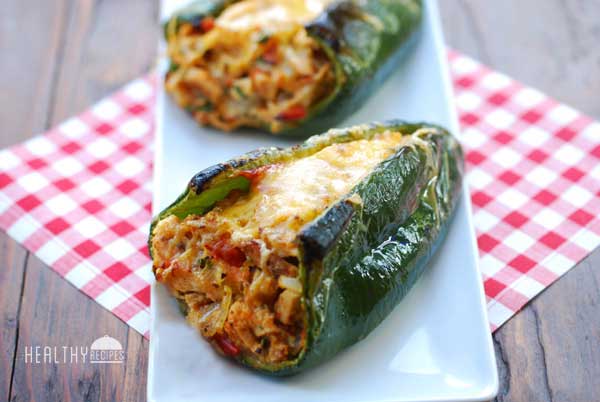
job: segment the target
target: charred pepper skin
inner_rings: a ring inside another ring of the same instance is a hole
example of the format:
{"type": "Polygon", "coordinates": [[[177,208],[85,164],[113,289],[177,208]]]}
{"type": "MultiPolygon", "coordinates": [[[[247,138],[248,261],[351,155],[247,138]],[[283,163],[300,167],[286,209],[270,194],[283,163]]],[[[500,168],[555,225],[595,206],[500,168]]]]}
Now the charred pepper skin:
{"type": "MultiPolygon", "coordinates": [[[[332,64],[335,74],[335,86],[331,93],[312,107],[300,118],[283,121],[283,129],[274,135],[303,138],[326,131],[359,109],[370,96],[392,73],[417,41],[423,13],[422,0],[341,0],[331,4],[321,15],[305,26],[307,33],[318,42],[332,64]]],[[[228,6],[237,1],[211,0],[197,0],[171,18],[177,19],[177,26],[183,23],[189,23],[200,28],[204,17],[216,18],[228,6]]],[[[264,131],[270,131],[268,127],[264,127],[264,131]]]]}
{"type": "Polygon", "coordinates": [[[306,346],[296,359],[277,364],[268,365],[250,357],[239,355],[233,357],[245,365],[267,374],[281,376],[294,374],[324,362],[340,351],[364,338],[383,321],[408,292],[424,271],[430,258],[443,241],[461,193],[464,164],[462,151],[456,139],[443,128],[425,123],[410,123],[395,120],[332,130],[324,134],[312,137],[302,144],[289,148],[272,148],[260,149],[233,160],[206,169],[193,177],[185,192],[170,206],[156,217],[150,231],[159,220],[173,214],[183,218],[189,214],[203,214],[232,190],[247,191],[251,183],[239,172],[270,164],[293,160],[316,152],[331,144],[370,138],[386,130],[401,132],[414,137],[413,141],[399,148],[396,153],[379,164],[347,194],[302,229],[298,235],[300,257],[299,270],[304,292],[302,301],[307,312],[305,320],[308,330],[306,346]]]}

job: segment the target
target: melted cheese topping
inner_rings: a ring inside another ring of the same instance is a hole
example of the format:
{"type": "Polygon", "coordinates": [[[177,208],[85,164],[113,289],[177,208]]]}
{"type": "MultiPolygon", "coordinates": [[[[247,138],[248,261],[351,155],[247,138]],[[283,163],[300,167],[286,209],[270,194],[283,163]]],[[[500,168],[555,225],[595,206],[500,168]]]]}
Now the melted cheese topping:
{"type": "Polygon", "coordinates": [[[225,9],[221,15],[216,20],[217,25],[232,30],[243,30],[257,27],[264,28],[288,27],[295,24],[301,25],[309,22],[321,14],[328,5],[335,0],[245,0],[233,4],[225,9]]]}
{"type": "Polygon", "coordinates": [[[213,212],[220,214],[229,227],[234,243],[260,239],[271,249],[283,249],[295,255],[292,244],[300,228],[321,214],[325,209],[347,193],[378,164],[391,155],[411,137],[398,133],[385,132],[370,140],[363,140],[331,145],[312,155],[289,163],[273,166],[267,171],[258,184],[248,193],[220,211],[218,207],[213,212]]]}

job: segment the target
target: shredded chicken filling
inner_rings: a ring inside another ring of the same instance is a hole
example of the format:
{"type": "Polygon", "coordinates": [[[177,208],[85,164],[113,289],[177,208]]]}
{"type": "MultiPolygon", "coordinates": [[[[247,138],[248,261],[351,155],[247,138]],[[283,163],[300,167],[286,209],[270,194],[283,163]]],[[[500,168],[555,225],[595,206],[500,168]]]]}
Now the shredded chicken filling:
{"type": "MultiPolygon", "coordinates": [[[[219,18],[207,17],[196,23],[171,21],[167,26],[168,55],[171,61],[171,67],[166,78],[166,89],[178,104],[188,110],[198,122],[225,130],[231,130],[241,126],[267,128],[273,132],[278,132],[288,123],[300,120],[307,116],[311,108],[333,91],[335,84],[331,63],[316,41],[308,35],[300,18],[290,18],[282,11],[290,11],[297,1],[244,0],[227,8],[219,18]],[[250,5],[264,13],[251,20],[261,22],[252,24],[245,20],[250,5]]],[[[308,15],[305,9],[301,17],[308,15]]]]}
{"type": "Polygon", "coordinates": [[[298,273],[297,259],[286,260],[274,254],[269,258],[266,265],[261,265],[259,245],[253,242],[236,245],[232,244],[225,225],[214,213],[203,216],[189,216],[183,220],[171,216],[161,221],[156,229],[153,245],[156,259],[162,266],[156,270],[158,279],[167,283],[176,296],[186,306],[188,322],[199,329],[203,336],[213,341],[220,350],[227,354],[237,355],[240,351],[253,355],[267,362],[279,362],[295,357],[304,345],[305,335],[301,303],[302,287],[297,277],[298,273]]]}
{"type": "MultiPolygon", "coordinates": [[[[332,145],[304,158],[241,172],[252,183],[247,193],[233,192],[203,216],[191,215],[181,220],[173,215],[160,220],[154,230],[152,244],[155,274],[158,281],[165,283],[185,307],[188,321],[225,354],[234,355],[250,355],[264,362],[277,363],[292,359],[301,352],[306,342],[306,318],[299,264],[297,236],[302,227],[316,218],[338,199],[346,194],[379,163],[391,155],[411,137],[395,132],[384,132],[369,140],[360,140],[332,145]]],[[[360,198],[355,195],[352,202],[361,202],[360,198]]]]}

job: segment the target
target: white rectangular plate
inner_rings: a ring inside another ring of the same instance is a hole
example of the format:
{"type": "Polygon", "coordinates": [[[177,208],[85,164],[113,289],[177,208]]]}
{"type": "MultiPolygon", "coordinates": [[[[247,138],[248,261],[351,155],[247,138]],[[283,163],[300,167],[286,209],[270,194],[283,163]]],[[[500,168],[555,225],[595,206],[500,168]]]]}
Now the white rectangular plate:
{"type": "MultiPolygon", "coordinates": [[[[470,202],[466,185],[456,215],[443,245],[416,286],[386,320],[364,340],[344,351],[328,362],[297,376],[281,379],[268,378],[236,365],[217,355],[195,330],[187,325],[176,304],[163,287],[154,284],[152,288],[152,316],[148,386],[148,400],[155,402],[203,401],[208,402],[282,402],[326,401],[330,402],[475,401],[493,399],[498,387],[496,367],[480,274],[477,267],[477,250],[471,222],[470,202]]],[[[448,127],[454,134],[458,131],[436,2],[427,0],[422,35],[415,50],[398,70],[368,101],[363,108],[340,126],[393,118],[436,123],[448,127]]],[[[158,212],[172,202],[184,189],[192,175],[205,168],[261,146],[290,146],[292,141],[264,135],[244,133],[224,133],[200,127],[160,91],[159,95],[156,147],[154,212],[158,212]]]]}

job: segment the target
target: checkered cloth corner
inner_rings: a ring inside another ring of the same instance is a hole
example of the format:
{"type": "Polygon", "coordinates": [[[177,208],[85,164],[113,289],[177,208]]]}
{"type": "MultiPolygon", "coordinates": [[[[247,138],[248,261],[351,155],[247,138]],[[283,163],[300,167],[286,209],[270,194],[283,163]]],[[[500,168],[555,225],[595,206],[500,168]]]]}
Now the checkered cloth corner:
{"type": "Polygon", "coordinates": [[[463,55],[450,51],[449,64],[454,83],[456,101],[462,128],[461,140],[466,152],[467,166],[467,177],[471,190],[474,218],[491,329],[496,329],[534,297],[572,267],[600,244],[600,124],[564,104],[560,104],[534,89],[526,87],[504,75],[489,69],[463,55]]]}
{"type": "Polygon", "coordinates": [[[0,152],[0,226],[11,236],[79,289],[143,334],[148,334],[150,296],[149,287],[152,277],[146,243],[151,211],[151,177],[155,84],[155,78],[142,78],[131,83],[118,93],[101,101],[81,115],[70,119],[44,135],[34,137],[24,143],[0,152]]]}
{"type": "MultiPolygon", "coordinates": [[[[480,262],[488,304],[491,329],[496,329],[532,298],[600,244],[600,125],[572,109],[479,64],[466,56],[450,51],[449,58],[463,131],[461,138],[466,150],[468,180],[471,186],[474,217],[481,258],[480,262]]],[[[0,152],[0,227],[78,288],[147,337],[149,326],[149,287],[152,277],[146,243],[151,207],[152,134],[155,78],[147,77],[135,81],[116,94],[100,102],[83,114],[67,121],[48,133],[0,152]]]]}

